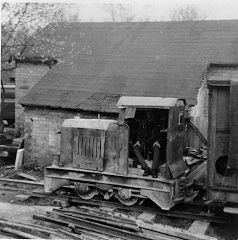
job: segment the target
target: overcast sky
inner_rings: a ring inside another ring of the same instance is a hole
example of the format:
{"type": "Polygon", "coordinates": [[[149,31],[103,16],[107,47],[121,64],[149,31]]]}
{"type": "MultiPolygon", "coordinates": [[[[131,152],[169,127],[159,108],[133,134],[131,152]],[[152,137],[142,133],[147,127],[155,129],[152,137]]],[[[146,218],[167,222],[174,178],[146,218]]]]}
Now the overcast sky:
{"type": "MultiPolygon", "coordinates": [[[[68,3],[73,2],[79,4],[79,16],[81,21],[110,21],[111,17],[105,10],[103,7],[104,4],[109,3],[119,3],[126,4],[130,7],[131,11],[134,16],[134,21],[143,21],[147,20],[154,21],[165,21],[170,20],[171,12],[176,8],[183,7],[189,4],[195,6],[199,10],[200,14],[206,16],[206,20],[229,19],[238,19],[238,0],[76,0],[78,1],[72,0],[67,1],[61,0],[55,0],[47,1],[43,0],[39,1],[35,0],[16,0],[10,2],[63,2],[68,3]]],[[[5,0],[0,0],[2,2],[5,0]]]]}
{"type": "Polygon", "coordinates": [[[165,21],[170,19],[171,13],[173,9],[185,6],[189,4],[195,6],[199,10],[200,14],[206,16],[206,19],[210,20],[223,19],[238,19],[238,0],[135,0],[131,1],[127,0],[90,0],[79,0],[76,2],[80,4],[80,17],[82,21],[107,21],[110,19],[110,15],[103,9],[103,4],[110,3],[121,3],[128,4],[131,8],[132,14],[136,15],[134,20],[146,20],[146,19],[158,21],[165,21]]]}

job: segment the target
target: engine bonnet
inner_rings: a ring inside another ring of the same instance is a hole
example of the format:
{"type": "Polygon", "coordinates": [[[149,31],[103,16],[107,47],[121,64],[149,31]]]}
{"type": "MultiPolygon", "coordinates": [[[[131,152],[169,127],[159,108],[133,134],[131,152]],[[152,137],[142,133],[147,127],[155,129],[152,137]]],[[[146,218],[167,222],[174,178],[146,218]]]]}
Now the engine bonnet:
{"type": "Polygon", "coordinates": [[[69,128],[80,128],[91,129],[106,130],[108,129],[110,124],[118,122],[116,120],[100,119],[84,119],[77,117],[72,119],[67,119],[63,121],[62,127],[69,128]]]}

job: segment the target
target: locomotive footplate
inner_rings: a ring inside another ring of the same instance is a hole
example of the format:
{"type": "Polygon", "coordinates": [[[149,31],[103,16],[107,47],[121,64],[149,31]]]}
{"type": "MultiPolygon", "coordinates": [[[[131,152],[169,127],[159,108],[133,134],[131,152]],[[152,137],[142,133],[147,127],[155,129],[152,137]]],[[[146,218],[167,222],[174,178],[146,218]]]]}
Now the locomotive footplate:
{"type": "MultiPolygon", "coordinates": [[[[105,197],[108,197],[114,191],[116,191],[115,197],[119,199],[121,202],[130,204],[131,202],[135,202],[135,197],[142,198],[149,198],[154,202],[160,207],[165,210],[169,210],[175,203],[175,199],[179,195],[174,193],[177,192],[177,186],[178,184],[176,180],[166,179],[163,177],[153,178],[149,176],[145,177],[141,176],[116,174],[107,172],[103,172],[67,167],[50,166],[45,169],[45,192],[52,192],[64,185],[72,183],[81,184],[85,184],[91,187],[100,189],[102,185],[106,191],[105,197]]],[[[183,194],[185,195],[181,198],[185,198],[187,194],[183,194]]],[[[79,189],[83,189],[80,186],[79,189]]],[[[81,196],[80,194],[77,195],[81,196]]]]}

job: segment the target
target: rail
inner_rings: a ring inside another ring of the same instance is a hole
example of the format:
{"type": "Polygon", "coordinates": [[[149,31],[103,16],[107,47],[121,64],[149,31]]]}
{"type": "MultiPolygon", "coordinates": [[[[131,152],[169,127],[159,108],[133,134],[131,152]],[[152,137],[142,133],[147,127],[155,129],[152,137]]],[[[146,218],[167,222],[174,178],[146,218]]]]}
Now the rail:
{"type": "Polygon", "coordinates": [[[131,211],[142,211],[140,212],[148,211],[153,212],[159,215],[168,217],[189,219],[207,221],[215,223],[230,224],[230,219],[225,216],[216,216],[211,213],[197,213],[186,211],[182,211],[174,210],[166,211],[162,210],[157,207],[150,207],[141,205],[129,206],[123,205],[118,202],[105,200],[98,198],[93,199],[89,200],[84,200],[76,196],[74,190],[71,186],[66,186],[62,189],[67,193],[64,194],[56,192],[50,194],[44,192],[44,182],[37,182],[21,180],[9,179],[0,178],[0,190],[15,192],[19,192],[27,194],[31,196],[38,197],[53,199],[57,199],[70,202],[75,204],[91,206],[104,207],[108,207],[131,211]],[[9,188],[8,184],[13,184],[14,187],[10,186],[9,188]],[[32,187],[36,187],[36,189],[32,189],[32,187]]]}

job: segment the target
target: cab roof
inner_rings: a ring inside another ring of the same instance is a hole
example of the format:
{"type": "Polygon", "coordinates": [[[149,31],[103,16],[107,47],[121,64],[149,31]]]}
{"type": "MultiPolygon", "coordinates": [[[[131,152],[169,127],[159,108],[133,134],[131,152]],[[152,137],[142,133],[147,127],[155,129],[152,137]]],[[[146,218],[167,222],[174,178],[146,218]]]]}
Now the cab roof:
{"type": "Polygon", "coordinates": [[[157,97],[147,97],[129,96],[122,96],[118,101],[117,103],[117,107],[120,108],[124,108],[130,106],[130,107],[143,108],[153,108],[158,107],[167,108],[183,106],[187,105],[185,99],[177,98],[157,97]]]}

